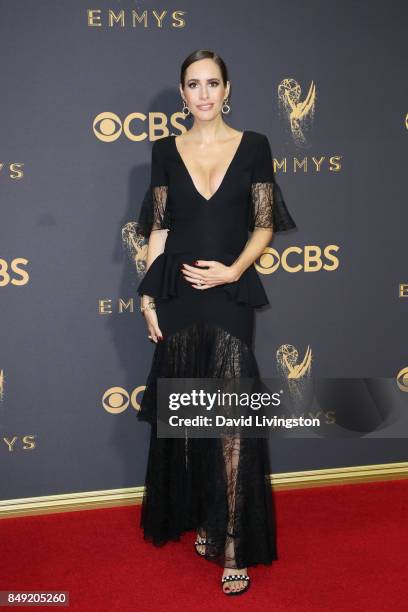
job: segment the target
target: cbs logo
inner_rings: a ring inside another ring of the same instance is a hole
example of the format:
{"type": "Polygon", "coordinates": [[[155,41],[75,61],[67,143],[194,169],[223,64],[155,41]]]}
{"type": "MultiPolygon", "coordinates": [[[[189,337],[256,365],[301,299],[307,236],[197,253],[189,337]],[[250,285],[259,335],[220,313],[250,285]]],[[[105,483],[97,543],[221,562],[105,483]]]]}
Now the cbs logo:
{"type": "Polygon", "coordinates": [[[10,284],[14,285],[19,286],[27,284],[29,279],[29,275],[26,270],[22,269],[19,264],[26,266],[28,264],[28,260],[24,258],[16,258],[12,260],[10,264],[5,260],[0,258],[0,287],[9,285],[10,284]]]}
{"type": "Polygon", "coordinates": [[[400,390],[404,392],[408,392],[408,367],[405,367],[399,371],[397,375],[397,379],[396,381],[398,386],[400,390]]]}
{"type": "Polygon", "coordinates": [[[337,269],[339,265],[339,260],[333,253],[337,252],[340,248],[336,245],[328,245],[322,250],[318,245],[309,245],[302,248],[297,246],[288,247],[280,255],[277,250],[271,247],[267,247],[259,258],[259,261],[254,264],[257,271],[263,274],[271,274],[281,267],[286,271],[290,273],[294,273],[302,271],[307,272],[317,272],[322,269],[328,271],[333,271],[337,269]]]}
{"type": "MultiPolygon", "coordinates": [[[[122,120],[117,114],[110,112],[102,112],[96,116],[93,122],[93,131],[95,136],[103,142],[115,142],[123,133],[130,141],[139,142],[155,136],[158,132],[158,137],[170,135],[170,132],[167,126],[168,122],[167,117],[164,113],[158,112],[152,112],[147,115],[143,113],[135,112],[128,115],[122,120]],[[142,128],[146,126],[146,131],[142,128]]],[[[181,131],[185,131],[184,124],[177,122],[178,118],[184,119],[183,112],[176,112],[171,115],[170,122],[173,127],[181,131]]]]}
{"type": "Polygon", "coordinates": [[[146,388],[146,386],[137,386],[129,396],[127,390],[121,387],[112,387],[106,390],[102,398],[102,405],[106,411],[112,414],[119,414],[123,412],[131,405],[135,410],[140,411],[140,405],[136,399],[138,394],[146,388]]]}

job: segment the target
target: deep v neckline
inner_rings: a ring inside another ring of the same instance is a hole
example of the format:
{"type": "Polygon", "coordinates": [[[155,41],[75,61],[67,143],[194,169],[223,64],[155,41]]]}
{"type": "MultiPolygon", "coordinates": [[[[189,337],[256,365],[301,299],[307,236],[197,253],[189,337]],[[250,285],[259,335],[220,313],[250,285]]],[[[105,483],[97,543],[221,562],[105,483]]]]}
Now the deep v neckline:
{"type": "Polygon", "coordinates": [[[228,165],[221,181],[218,187],[211,197],[207,198],[198,190],[190,173],[177,147],[175,136],[173,137],[174,147],[177,155],[192,185],[194,190],[197,194],[200,197],[206,202],[211,202],[220,191],[224,184],[234,162],[238,156],[240,150],[244,140],[246,134],[246,130],[244,130],[241,136],[240,141],[231,160],[228,165]]]}

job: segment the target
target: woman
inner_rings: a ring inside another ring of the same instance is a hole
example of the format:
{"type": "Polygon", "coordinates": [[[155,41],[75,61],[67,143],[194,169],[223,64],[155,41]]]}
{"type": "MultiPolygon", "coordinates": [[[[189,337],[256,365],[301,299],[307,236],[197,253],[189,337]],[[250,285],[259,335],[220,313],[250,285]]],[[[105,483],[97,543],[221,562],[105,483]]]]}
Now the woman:
{"type": "Polygon", "coordinates": [[[157,439],[156,403],[157,379],[164,377],[212,378],[259,377],[258,365],[251,349],[255,308],[270,303],[253,264],[271,241],[273,233],[296,227],[286,207],[274,178],[271,149],[267,137],[257,132],[235,130],[224,122],[230,88],[226,66],[221,58],[211,51],[199,50],[188,56],[181,67],[180,90],[184,108],[195,118],[191,129],[179,136],[167,136],[153,142],[151,180],[143,202],[138,224],[141,237],[149,239],[145,275],[137,290],[141,297],[141,309],[146,320],[149,336],[156,346],[138,417],[152,425],[141,520],[145,538],[157,545],[179,538],[186,530],[197,529],[196,553],[223,567],[222,588],[227,595],[243,594],[251,583],[246,569],[259,563],[268,564],[277,559],[274,514],[269,478],[268,443],[266,439],[245,439],[238,435],[214,439],[157,439]]]}

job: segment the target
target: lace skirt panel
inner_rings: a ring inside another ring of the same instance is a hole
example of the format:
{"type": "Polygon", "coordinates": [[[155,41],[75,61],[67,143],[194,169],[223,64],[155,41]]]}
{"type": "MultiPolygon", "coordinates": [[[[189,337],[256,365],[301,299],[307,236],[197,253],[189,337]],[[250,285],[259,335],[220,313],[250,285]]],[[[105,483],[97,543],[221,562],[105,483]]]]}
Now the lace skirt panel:
{"type": "MultiPolygon", "coordinates": [[[[192,529],[200,530],[206,537],[205,557],[221,566],[240,569],[261,563],[268,564],[277,559],[276,544],[275,513],[269,478],[270,472],[268,440],[261,438],[248,438],[232,435],[221,438],[194,438],[174,439],[157,438],[156,411],[157,379],[161,377],[204,377],[208,378],[259,377],[259,369],[252,349],[246,342],[215,322],[200,319],[167,336],[163,328],[163,318],[158,307],[160,327],[165,334],[165,340],[157,343],[138,418],[151,424],[150,445],[141,518],[144,538],[160,546],[171,540],[179,540],[182,534],[192,529]]],[[[254,311],[249,307],[245,312],[248,317],[247,325],[252,325],[254,311]]],[[[226,301],[228,312],[234,311],[233,303],[226,301]]],[[[234,304],[241,312],[244,306],[234,304]]],[[[245,331],[246,338],[252,329],[245,331]]]]}

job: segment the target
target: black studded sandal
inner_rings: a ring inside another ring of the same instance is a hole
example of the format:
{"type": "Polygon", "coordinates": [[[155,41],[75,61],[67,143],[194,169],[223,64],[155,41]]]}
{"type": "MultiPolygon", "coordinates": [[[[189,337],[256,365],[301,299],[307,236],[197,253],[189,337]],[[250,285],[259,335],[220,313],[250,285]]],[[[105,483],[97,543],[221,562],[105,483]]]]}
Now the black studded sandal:
{"type": "Polygon", "coordinates": [[[203,537],[199,535],[197,535],[197,538],[194,543],[195,548],[196,552],[200,557],[204,557],[205,555],[205,550],[204,552],[200,552],[197,547],[198,546],[206,545],[208,543],[206,538],[203,537]]]}
{"type": "MultiPolygon", "coordinates": [[[[229,595],[238,595],[242,594],[247,591],[250,585],[250,577],[246,574],[238,574],[239,570],[237,567],[236,572],[238,573],[234,574],[225,576],[221,579],[221,584],[224,594],[229,595]],[[230,582],[232,581],[246,581],[246,586],[239,590],[226,592],[223,587],[223,583],[230,582]]],[[[235,539],[236,535],[227,531],[227,536],[235,539]]],[[[235,556],[233,557],[229,556],[228,559],[229,562],[235,561],[235,556]]]]}
{"type": "Polygon", "coordinates": [[[222,585],[227,582],[234,581],[246,581],[246,586],[240,590],[227,592],[222,588],[225,595],[231,596],[236,595],[240,595],[247,591],[250,585],[250,576],[243,574],[233,574],[231,575],[224,576],[221,580],[222,585]]]}

